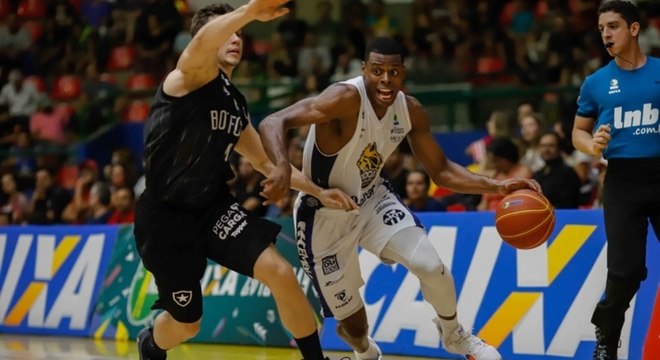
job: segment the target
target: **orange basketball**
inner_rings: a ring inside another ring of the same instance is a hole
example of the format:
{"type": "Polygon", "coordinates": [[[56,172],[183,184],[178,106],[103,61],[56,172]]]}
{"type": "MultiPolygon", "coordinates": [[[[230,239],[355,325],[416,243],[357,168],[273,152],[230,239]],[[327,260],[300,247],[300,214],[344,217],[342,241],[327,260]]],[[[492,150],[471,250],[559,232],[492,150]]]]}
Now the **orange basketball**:
{"type": "Polygon", "coordinates": [[[553,207],[547,199],[542,195],[532,190],[526,189],[522,190],[518,190],[504,197],[498,205],[495,211],[495,222],[496,228],[501,238],[510,245],[519,249],[532,249],[544,243],[549,237],[554,230],[555,220],[555,216],[553,207]]]}

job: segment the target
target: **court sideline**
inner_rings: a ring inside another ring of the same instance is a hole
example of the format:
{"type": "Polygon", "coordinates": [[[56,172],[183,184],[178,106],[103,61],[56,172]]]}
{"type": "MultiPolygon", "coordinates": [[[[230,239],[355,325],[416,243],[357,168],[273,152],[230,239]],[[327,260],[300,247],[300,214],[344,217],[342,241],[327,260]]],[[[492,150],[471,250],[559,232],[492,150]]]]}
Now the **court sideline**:
{"type": "MultiPolygon", "coordinates": [[[[124,360],[138,360],[138,355],[134,341],[97,340],[86,338],[45,336],[36,336],[5,334],[0,334],[0,359],[5,360],[124,360]]],[[[295,349],[248,346],[189,343],[183,345],[168,352],[168,359],[176,360],[180,359],[209,360],[300,360],[299,352],[295,349]]],[[[339,360],[347,356],[354,360],[353,354],[346,352],[327,352],[326,355],[330,356],[330,360],[339,360]]],[[[431,358],[386,355],[383,360],[428,360],[431,358]]]]}

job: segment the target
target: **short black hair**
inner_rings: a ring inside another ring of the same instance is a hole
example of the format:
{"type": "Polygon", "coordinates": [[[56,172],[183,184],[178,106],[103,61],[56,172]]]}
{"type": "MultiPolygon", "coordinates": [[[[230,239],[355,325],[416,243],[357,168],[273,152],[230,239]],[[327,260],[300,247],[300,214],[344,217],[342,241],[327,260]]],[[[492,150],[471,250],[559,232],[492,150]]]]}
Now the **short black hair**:
{"type": "Polygon", "coordinates": [[[622,18],[626,21],[629,26],[635,22],[640,23],[641,20],[639,12],[636,6],[629,1],[617,0],[613,0],[602,3],[598,10],[598,15],[608,12],[614,12],[620,14],[622,18]]]}
{"type": "Polygon", "coordinates": [[[487,150],[495,156],[506,159],[513,163],[518,163],[520,156],[520,151],[518,147],[511,139],[505,137],[501,137],[493,140],[489,146],[487,150]]]}
{"type": "Polygon", "coordinates": [[[230,5],[226,3],[219,3],[215,4],[211,4],[197,11],[193,17],[190,30],[191,36],[194,37],[199,30],[213,17],[221,15],[234,11],[234,8],[230,5]]]}
{"type": "Polygon", "coordinates": [[[400,55],[402,62],[404,59],[404,54],[402,46],[395,40],[391,38],[385,37],[377,37],[370,41],[366,48],[364,56],[364,61],[366,62],[372,52],[384,55],[400,55]]]}

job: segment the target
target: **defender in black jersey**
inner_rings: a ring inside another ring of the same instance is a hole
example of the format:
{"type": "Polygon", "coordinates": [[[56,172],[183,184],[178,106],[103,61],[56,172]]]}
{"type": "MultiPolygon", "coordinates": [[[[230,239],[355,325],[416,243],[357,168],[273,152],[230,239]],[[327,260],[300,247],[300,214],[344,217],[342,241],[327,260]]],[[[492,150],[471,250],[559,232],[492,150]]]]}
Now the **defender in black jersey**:
{"type": "MultiPolygon", "coordinates": [[[[227,4],[210,5],[195,13],[191,30],[193,38],[182,54],[175,69],[168,74],[156,93],[145,129],[145,166],[146,188],[137,205],[135,227],[136,244],[145,267],[154,275],[160,297],[152,308],[165,310],[158,315],[152,328],[142,330],[138,336],[140,359],[165,359],[167,350],[192,337],[199,331],[202,313],[202,297],[200,283],[208,258],[239,273],[256,278],[270,288],[279,311],[282,323],[295,338],[304,358],[318,360],[323,358],[312,309],[298,283],[291,266],[276,250],[274,242],[281,227],[244,210],[230,193],[226,182],[234,176],[227,159],[234,150],[244,156],[262,173],[269,174],[274,168],[264,151],[257,133],[250,121],[246,100],[230,81],[232,72],[241,60],[242,41],[239,35],[240,28],[253,20],[268,21],[288,12],[283,6],[289,0],[252,0],[247,4],[235,10],[227,4]]],[[[350,210],[358,207],[347,195],[336,189],[322,189],[296,170],[292,169],[293,188],[311,193],[327,206],[350,210]]],[[[289,189],[279,185],[277,180],[270,177],[263,181],[263,195],[269,203],[289,194],[289,189]]]]}

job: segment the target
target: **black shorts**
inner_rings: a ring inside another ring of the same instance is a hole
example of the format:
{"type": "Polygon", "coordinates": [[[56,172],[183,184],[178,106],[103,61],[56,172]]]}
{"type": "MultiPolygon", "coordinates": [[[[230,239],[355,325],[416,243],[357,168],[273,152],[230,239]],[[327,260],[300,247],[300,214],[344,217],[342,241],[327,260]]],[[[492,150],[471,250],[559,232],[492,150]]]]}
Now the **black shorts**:
{"type": "Polygon", "coordinates": [[[239,206],[235,199],[228,195],[226,200],[200,210],[183,210],[155,200],[145,192],[141,197],[136,207],[136,215],[134,232],[137,247],[145,268],[153,274],[158,289],[159,297],[152,309],[165,309],[177,321],[191,323],[200,319],[202,315],[202,298],[200,281],[205,271],[208,259],[246,276],[253,277],[253,269],[258,257],[270,244],[274,243],[281,226],[261,218],[239,206]]]}
{"type": "Polygon", "coordinates": [[[648,228],[650,222],[658,240],[660,236],[660,158],[647,158],[645,159],[610,159],[605,179],[603,195],[604,216],[608,247],[607,256],[608,276],[621,281],[632,281],[639,282],[645,280],[647,276],[646,257],[648,228]]]}

